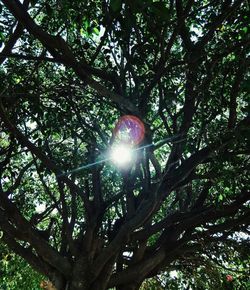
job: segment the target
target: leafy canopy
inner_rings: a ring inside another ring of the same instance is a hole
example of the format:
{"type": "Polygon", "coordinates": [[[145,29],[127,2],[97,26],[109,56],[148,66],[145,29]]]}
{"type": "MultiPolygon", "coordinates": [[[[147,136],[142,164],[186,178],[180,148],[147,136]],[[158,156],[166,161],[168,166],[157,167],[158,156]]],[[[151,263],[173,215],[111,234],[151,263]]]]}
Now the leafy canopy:
{"type": "Polygon", "coordinates": [[[249,261],[249,127],[249,8],[245,1],[194,1],[190,0],[162,1],[145,0],[75,1],[69,0],[35,1],[1,0],[0,40],[2,47],[0,55],[0,216],[1,240],[15,253],[21,256],[37,271],[51,280],[58,289],[138,289],[190,287],[200,289],[240,286],[247,287],[247,265],[249,261]],[[127,167],[121,168],[107,160],[115,138],[114,129],[120,116],[131,115],[141,120],[145,129],[144,139],[134,147],[136,155],[127,167]],[[179,274],[175,280],[169,273],[174,270],[179,274]],[[225,281],[228,274],[233,275],[233,281],[225,281]]]}

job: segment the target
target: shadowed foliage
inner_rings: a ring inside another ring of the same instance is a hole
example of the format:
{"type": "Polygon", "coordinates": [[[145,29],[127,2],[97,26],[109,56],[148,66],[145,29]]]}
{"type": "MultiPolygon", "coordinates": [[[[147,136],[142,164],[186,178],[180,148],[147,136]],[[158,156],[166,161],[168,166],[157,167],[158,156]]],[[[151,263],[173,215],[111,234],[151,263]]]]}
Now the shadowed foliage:
{"type": "Polygon", "coordinates": [[[125,290],[150,289],[232,289],[233,285],[244,289],[248,287],[250,199],[249,186],[250,119],[249,112],[249,1],[137,0],[84,1],[68,0],[1,0],[0,40],[2,45],[0,56],[0,217],[1,242],[8,246],[8,250],[20,256],[33,268],[52,282],[58,290],[103,290],[108,289],[125,290]],[[133,144],[135,158],[122,169],[109,161],[109,152],[115,139],[114,129],[120,117],[128,114],[143,123],[146,132],[140,144],[133,144]],[[178,274],[176,278],[170,275],[171,271],[178,274]]]}

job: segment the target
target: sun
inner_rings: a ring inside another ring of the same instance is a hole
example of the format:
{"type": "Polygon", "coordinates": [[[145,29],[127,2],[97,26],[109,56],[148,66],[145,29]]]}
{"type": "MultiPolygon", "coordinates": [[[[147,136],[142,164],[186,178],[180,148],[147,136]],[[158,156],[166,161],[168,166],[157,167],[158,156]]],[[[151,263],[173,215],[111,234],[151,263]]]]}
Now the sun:
{"type": "Polygon", "coordinates": [[[110,156],[112,161],[118,166],[123,167],[129,164],[132,160],[133,156],[133,152],[130,146],[124,144],[120,144],[118,145],[114,145],[111,149],[110,156]]]}

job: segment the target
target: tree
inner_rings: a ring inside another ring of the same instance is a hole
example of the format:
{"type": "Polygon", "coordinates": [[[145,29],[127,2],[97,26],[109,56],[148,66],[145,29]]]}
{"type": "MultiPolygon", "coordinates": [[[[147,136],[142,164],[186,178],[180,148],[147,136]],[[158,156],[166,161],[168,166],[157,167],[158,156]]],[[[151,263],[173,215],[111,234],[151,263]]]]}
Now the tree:
{"type": "Polygon", "coordinates": [[[37,271],[51,280],[58,290],[71,290],[138,289],[146,279],[171,270],[193,271],[197,267],[201,269],[211,261],[223,267],[231,267],[226,255],[235,251],[235,259],[244,266],[249,248],[249,157],[249,67],[248,1],[239,0],[231,1],[159,1],[145,0],[75,1],[69,0],[35,1],[1,0],[1,39],[3,46],[0,56],[1,67],[0,146],[0,226],[3,241],[10,249],[23,258],[37,271]],[[109,152],[120,140],[118,136],[124,128],[131,130],[126,135],[135,155],[129,164],[123,169],[110,161],[109,152]],[[144,138],[137,145],[129,133],[140,129],[144,138]],[[126,116],[128,123],[121,125],[121,116],[126,116]]]}

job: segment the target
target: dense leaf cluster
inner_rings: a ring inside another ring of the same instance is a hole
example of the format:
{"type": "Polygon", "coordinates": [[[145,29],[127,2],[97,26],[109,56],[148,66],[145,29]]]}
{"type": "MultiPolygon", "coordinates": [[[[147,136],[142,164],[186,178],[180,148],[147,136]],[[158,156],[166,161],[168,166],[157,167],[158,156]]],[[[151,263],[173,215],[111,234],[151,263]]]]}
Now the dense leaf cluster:
{"type": "MultiPolygon", "coordinates": [[[[0,219],[1,239],[12,251],[26,260],[34,269],[50,279],[59,290],[110,289],[125,290],[148,289],[205,289],[249,287],[247,268],[249,261],[249,123],[249,8],[246,1],[194,1],[190,0],[162,1],[144,0],[76,1],[14,0],[1,0],[0,39],[2,46],[0,58],[0,219]],[[127,168],[121,169],[110,162],[108,153],[115,137],[113,131],[119,117],[125,115],[134,115],[145,124],[145,138],[136,148],[136,157],[127,168]],[[225,281],[228,274],[233,275],[233,281],[225,281]]],[[[26,263],[20,276],[30,275],[26,263]]],[[[23,265],[23,261],[12,254],[17,264],[23,265]]],[[[41,277],[34,275],[33,285],[41,277]]]]}

